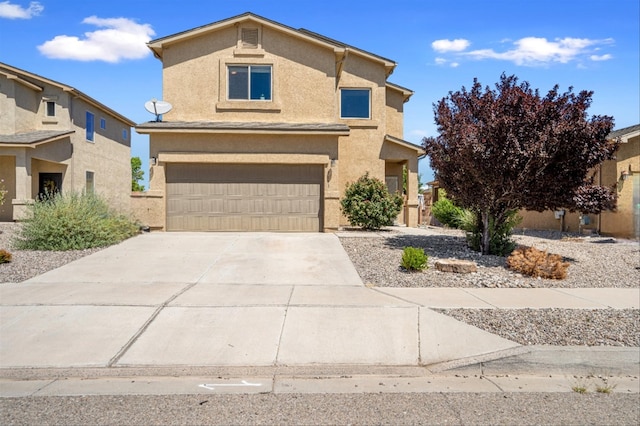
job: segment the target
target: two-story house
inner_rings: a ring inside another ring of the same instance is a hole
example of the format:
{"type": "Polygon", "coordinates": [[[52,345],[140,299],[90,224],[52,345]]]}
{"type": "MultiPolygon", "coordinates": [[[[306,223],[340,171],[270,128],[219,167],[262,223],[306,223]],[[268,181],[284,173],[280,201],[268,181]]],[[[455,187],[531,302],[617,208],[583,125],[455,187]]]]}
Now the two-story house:
{"type": "Polygon", "coordinates": [[[397,64],[391,60],[303,29],[295,29],[251,13],[244,14],[152,41],[147,44],[163,66],[163,100],[172,104],[172,110],[157,120],[137,125],[136,131],[150,136],[150,188],[144,209],[135,209],[140,219],[154,228],[176,231],[319,231],[334,230],[348,223],[341,213],[339,201],[347,185],[366,173],[387,182],[390,191],[402,191],[405,169],[407,202],[398,221],[409,226],[417,226],[417,168],[422,148],[403,140],[403,106],[414,92],[387,81],[397,64]]]}
{"type": "Polygon", "coordinates": [[[116,209],[127,211],[130,207],[131,177],[130,145],[131,139],[131,128],[135,123],[110,108],[72,87],[0,62],[0,179],[6,191],[5,202],[0,208],[0,221],[18,220],[25,217],[27,206],[41,195],[58,191],[71,192],[94,191],[102,196],[116,209]]]}

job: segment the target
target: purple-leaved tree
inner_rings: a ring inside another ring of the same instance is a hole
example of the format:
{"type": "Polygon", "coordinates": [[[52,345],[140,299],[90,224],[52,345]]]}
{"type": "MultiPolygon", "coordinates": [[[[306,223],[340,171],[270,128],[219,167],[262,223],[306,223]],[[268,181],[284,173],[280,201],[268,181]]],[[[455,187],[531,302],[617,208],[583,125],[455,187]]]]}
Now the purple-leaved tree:
{"type": "Polygon", "coordinates": [[[607,159],[613,159],[618,143],[606,140],[613,127],[613,118],[609,116],[587,116],[593,92],[584,90],[576,95],[571,87],[566,93],[559,93],[557,85],[543,97],[526,82],[518,83],[517,77],[503,74],[494,89],[483,88],[476,78],[471,89],[452,92],[434,105],[435,121],[438,127],[439,136],[423,139],[423,145],[439,183],[456,204],[474,212],[481,236],[480,248],[482,253],[490,254],[491,231],[500,227],[514,211],[522,208],[539,211],[562,208],[572,211],[595,213],[615,207],[615,189],[596,185],[590,171],[607,159]]]}

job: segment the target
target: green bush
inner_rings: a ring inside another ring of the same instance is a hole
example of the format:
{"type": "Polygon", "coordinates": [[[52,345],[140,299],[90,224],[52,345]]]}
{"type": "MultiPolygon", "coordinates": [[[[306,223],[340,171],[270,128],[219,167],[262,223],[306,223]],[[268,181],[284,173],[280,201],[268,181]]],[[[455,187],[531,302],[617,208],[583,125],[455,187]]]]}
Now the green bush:
{"type": "Polygon", "coordinates": [[[6,250],[2,249],[0,249],[0,264],[7,263],[11,262],[12,258],[12,254],[6,250]]]}
{"type": "MultiPolygon", "coordinates": [[[[512,237],[512,229],[519,224],[522,219],[516,210],[509,212],[507,218],[500,227],[495,228],[495,221],[490,217],[489,225],[491,230],[490,249],[490,253],[499,256],[505,256],[511,253],[515,249],[516,244],[512,237]]],[[[477,214],[469,210],[464,210],[459,217],[459,227],[466,232],[466,237],[469,247],[476,251],[481,251],[482,231],[477,214]]]]}
{"type": "Polygon", "coordinates": [[[463,209],[454,205],[452,201],[446,197],[442,197],[432,205],[432,214],[440,223],[451,228],[458,228],[460,217],[463,213],[463,209]]]}
{"type": "Polygon", "coordinates": [[[402,209],[404,202],[401,194],[390,194],[384,182],[378,179],[369,177],[368,171],[364,176],[360,177],[357,181],[347,186],[344,197],[341,201],[341,209],[351,225],[361,227],[368,230],[376,230],[392,224],[402,209]]]}
{"type": "Polygon", "coordinates": [[[423,249],[419,248],[411,247],[405,247],[403,251],[401,266],[405,269],[409,271],[421,271],[428,267],[427,265],[428,261],[428,257],[423,249]]]}
{"type": "Polygon", "coordinates": [[[25,221],[15,241],[15,245],[18,249],[31,250],[50,250],[54,251],[76,250],[113,245],[139,233],[139,227],[128,218],[115,212],[96,194],[59,194],[36,201],[30,208],[30,218],[25,221]]]}

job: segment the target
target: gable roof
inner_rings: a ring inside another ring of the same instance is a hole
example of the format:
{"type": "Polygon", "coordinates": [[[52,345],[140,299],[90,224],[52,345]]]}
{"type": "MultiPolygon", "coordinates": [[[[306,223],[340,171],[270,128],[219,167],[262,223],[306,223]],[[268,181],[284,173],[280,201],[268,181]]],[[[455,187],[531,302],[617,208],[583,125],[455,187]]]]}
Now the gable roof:
{"type": "Polygon", "coordinates": [[[132,127],[136,123],[84,93],[70,86],[41,76],[4,63],[0,62],[0,74],[11,80],[15,81],[38,92],[42,92],[45,88],[40,85],[45,84],[54,86],[81,99],[111,116],[132,127]]]}
{"type": "Polygon", "coordinates": [[[373,61],[383,64],[387,70],[387,75],[392,73],[397,64],[391,60],[364,50],[349,45],[305,29],[297,29],[263,17],[250,12],[247,12],[239,15],[205,25],[150,41],[147,45],[158,59],[162,59],[162,51],[165,46],[213,32],[247,21],[252,21],[318,45],[320,45],[332,50],[337,54],[343,55],[347,51],[367,58],[373,61]]]}
{"type": "Polygon", "coordinates": [[[612,131],[608,136],[608,139],[620,138],[621,142],[626,143],[631,138],[640,135],[640,124],[635,125],[616,130],[612,131]]]}

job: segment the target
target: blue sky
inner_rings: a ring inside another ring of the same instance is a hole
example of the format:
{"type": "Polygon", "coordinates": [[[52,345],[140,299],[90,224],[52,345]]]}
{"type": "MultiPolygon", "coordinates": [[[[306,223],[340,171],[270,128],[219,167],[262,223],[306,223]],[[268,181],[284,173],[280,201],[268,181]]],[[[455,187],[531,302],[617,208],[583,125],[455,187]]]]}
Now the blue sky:
{"type": "MultiPolygon", "coordinates": [[[[110,0],[106,1],[74,0],[0,0],[0,61],[73,86],[139,123],[154,119],[144,108],[144,103],[154,97],[162,99],[161,64],[144,45],[148,41],[250,11],[294,28],[305,28],[388,58],[399,64],[389,81],[416,91],[405,107],[405,139],[419,145],[423,136],[436,136],[432,105],[448,93],[471,85],[476,76],[483,85],[494,85],[502,72],[516,75],[544,93],[558,83],[562,91],[570,88],[594,91],[590,114],[612,115],[615,119],[616,129],[640,123],[639,1],[635,0],[422,0],[368,1],[244,0],[223,1],[183,0],[110,0]]],[[[132,155],[141,157],[146,172],[148,152],[147,136],[133,133],[132,155]]],[[[424,182],[433,176],[426,158],[419,163],[424,182]]]]}

